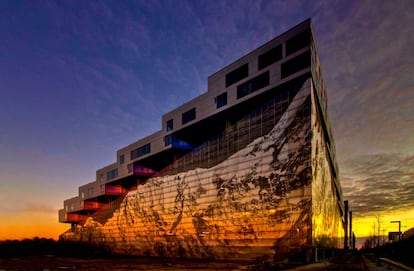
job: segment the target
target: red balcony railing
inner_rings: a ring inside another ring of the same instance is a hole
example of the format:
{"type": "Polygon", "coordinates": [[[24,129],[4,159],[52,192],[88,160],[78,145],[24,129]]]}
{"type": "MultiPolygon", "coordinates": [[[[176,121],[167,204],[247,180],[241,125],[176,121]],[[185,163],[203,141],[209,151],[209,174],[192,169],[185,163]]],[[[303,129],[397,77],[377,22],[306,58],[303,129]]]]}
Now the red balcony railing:
{"type": "Polygon", "coordinates": [[[86,219],[86,216],[76,213],[69,213],[64,210],[65,209],[60,209],[62,210],[59,210],[59,222],[64,223],[80,223],[86,219]]]}
{"type": "Polygon", "coordinates": [[[101,193],[105,195],[122,195],[128,192],[129,191],[120,185],[115,185],[103,184],[105,185],[101,185],[101,193]]]}
{"type": "Polygon", "coordinates": [[[103,208],[107,204],[99,203],[101,202],[89,201],[83,201],[81,204],[82,209],[85,210],[98,210],[103,208]]]}

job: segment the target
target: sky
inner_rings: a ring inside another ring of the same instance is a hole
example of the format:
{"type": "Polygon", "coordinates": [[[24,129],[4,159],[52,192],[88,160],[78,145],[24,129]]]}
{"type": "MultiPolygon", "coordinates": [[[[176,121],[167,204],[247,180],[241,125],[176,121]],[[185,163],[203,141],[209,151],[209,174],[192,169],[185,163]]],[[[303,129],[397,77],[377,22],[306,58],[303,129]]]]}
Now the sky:
{"type": "Polygon", "coordinates": [[[79,186],[95,180],[96,170],[116,161],[116,150],[161,129],[161,115],[207,91],[207,77],[307,18],[312,20],[328,94],[328,105],[334,137],[344,199],[349,200],[354,220],[354,233],[360,237],[372,234],[375,217],[380,217],[383,232],[398,231],[398,226],[391,220],[401,220],[403,231],[414,226],[414,26],[414,0],[376,1],[347,0],[343,1],[272,0],[254,1],[124,1],[5,1],[0,2],[0,240],[39,237],[56,238],[70,226],[58,223],[57,210],[63,208],[63,200],[77,195],[79,186]]]}

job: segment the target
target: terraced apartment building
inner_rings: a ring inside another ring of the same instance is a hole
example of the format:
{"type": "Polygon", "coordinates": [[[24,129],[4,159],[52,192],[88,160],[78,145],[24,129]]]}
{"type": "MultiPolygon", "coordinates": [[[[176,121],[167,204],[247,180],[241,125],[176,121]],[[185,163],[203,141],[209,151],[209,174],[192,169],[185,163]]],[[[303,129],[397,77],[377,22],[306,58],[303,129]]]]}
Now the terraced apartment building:
{"type": "Polygon", "coordinates": [[[96,171],[96,180],[80,187],[78,195],[64,201],[64,208],[59,211],[59,222],[71,223],[71,228],[61,235],[61,239],[90,242],[105,245],[115,253],[137,255],[197,258],[281,261],[301,259],[308,262],[318,258],[319,249],[343,248],[346,229],[346,213],[338,173],[335,150],[328,113],[326,91],[311,23],[308,19],[208,77],[208,92],[162,115],[162,129],[117,151],[116,162],[96,171]]]}

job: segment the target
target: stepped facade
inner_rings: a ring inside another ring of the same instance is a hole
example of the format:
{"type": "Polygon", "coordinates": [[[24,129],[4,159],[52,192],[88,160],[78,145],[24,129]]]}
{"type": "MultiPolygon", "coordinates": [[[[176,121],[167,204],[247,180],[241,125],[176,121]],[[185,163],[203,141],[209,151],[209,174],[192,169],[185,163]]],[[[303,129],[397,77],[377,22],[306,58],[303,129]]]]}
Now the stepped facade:
{"type": "Polygon", "coordinates": [[[79,188],[79,195],[64,202],[64,209],[59,211],[59,222],[71,223],[71,228],[61,235],[61,239],[99,243],[119,254],[172,257],[279,261],[301,259],[309,261],[315,258],[318,250],[343,248],[346,224],[345,212],[335,156],[335,147],[329,121],[325,88],[310,19],[306,20],[209,77],[207,92],[162,116],[162,130],[117,151],[117,162],[97,171],[96,180],[79,188]]]}

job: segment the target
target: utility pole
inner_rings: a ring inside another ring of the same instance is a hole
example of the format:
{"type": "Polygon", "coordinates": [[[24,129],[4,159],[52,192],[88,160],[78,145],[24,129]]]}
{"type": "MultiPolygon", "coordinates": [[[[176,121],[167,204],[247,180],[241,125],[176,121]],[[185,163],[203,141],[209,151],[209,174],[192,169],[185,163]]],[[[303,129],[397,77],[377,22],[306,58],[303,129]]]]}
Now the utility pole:
{"type": "Polygon", "coordinates": [[[353,250],[355,249],[355,245],[353,241],[354,241],[353,239],[352,222],[352,211],[349,211],[349,237],[350,249],[353,250]]]}
{"type": "Polygon", "coordinates": [[[349,216],[348,212],[349,212],[348,200],[345,200],[344,203],[345,210],[344,215],[344,250],[348,250],[348,214],[349,216]]]}

